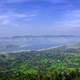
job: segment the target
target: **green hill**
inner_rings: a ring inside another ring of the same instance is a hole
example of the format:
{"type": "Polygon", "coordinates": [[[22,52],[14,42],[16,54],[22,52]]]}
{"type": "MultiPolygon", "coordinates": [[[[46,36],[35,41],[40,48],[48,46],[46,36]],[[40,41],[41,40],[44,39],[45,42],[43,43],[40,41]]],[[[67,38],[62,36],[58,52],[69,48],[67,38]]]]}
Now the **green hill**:
{"type": "Polygon", "coordinates": [[[65,46],[62,46],[62,47],[47,49],[36,51],[28,51],[13,53],[4,54],[0,54],[0,80],[80,80],[80,49],[78,48],[74,49],[76,48],[69,48],[65,46]]]}

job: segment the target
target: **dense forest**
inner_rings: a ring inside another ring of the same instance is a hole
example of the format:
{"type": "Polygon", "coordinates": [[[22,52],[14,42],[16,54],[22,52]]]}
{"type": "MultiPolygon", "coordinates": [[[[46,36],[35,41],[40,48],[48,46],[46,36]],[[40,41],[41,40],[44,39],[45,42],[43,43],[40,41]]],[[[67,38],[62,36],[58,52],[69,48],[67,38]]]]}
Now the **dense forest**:
{"type": "Polygon", "coordinates": [[[65,46],[60,47],[51,49],[47,49],[39,51],[25,51],[21,52],[13,53],[0,54],[0,80],[80,80],[80,48],[68,48],[65,46]]]}

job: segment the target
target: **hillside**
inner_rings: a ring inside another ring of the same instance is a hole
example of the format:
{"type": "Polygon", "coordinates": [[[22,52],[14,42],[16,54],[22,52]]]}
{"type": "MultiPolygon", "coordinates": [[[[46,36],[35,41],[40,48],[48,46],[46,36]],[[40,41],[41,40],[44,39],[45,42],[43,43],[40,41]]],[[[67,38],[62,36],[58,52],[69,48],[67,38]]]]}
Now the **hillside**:
{"type": "MultiPolygon", "coordinates": [[[[80,70],[80,50],[79,48],[75,49],[77,48],[69,48],[66,46],[62,46],[62,47],[47,49],[36,51],[27,51],[15,53],[1,54],[0,55],[0,80],[47,80],[45,79],[37,79],[39,75],[39,78],[42,74],[42,77],[46,76],[46,78],[48,77],[52,78],[49,76],[51,76],[53,72],[54,74],[56,70],[58,73],[56,74],[60,74],[61,76],[62,72],[68,74],[66,73],[75,74],[71,72],[75,72],[76,75],[79,79],[71,79],[74,80],[80,80],[80,72],[79,72],[80,70]],[[77,73],[79,73],[79,77],[77,74],[77,73]],[[21,79],[24,78],[26,79],[21,79]]],[[[55,78],[57,79],[46,79],[48,80],[70,80],[68,79],[59,79],[55,78]]]]}

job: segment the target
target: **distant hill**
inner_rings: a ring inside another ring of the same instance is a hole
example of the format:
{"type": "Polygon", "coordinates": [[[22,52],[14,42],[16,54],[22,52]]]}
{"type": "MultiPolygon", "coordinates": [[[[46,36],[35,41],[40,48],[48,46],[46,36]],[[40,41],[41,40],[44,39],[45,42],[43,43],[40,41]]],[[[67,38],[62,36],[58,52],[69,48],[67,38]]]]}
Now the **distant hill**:
{"type": "Polygon", "coordinates": [[[70,35],[25,35],[21,36],[17,36],[5,37],[0,37],[0,39],[5,39],[14,38],[12,39],[17,38],[35,38],[46,37],[44,38],[51,37],[80,37],[80,36],[70,35]]]}

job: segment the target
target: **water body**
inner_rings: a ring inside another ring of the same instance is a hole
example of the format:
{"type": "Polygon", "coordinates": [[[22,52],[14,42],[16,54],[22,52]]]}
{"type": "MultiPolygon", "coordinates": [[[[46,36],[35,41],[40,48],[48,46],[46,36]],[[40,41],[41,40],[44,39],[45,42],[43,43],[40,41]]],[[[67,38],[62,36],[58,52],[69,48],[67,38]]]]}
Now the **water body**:
{"type": "Polygon", "coordinates": [[[35,38],[33,37],[30,37],[26,38],[0,38],[0,52],[10,52],[17,51],[32,50],[36,50],[40,49],[53,47],[60,46],[68,44],[71,44],[80,42],[80,37],[50,37],[44,38],[46,37],[39,37],[41,38],[37,37],[35,38]]]}

